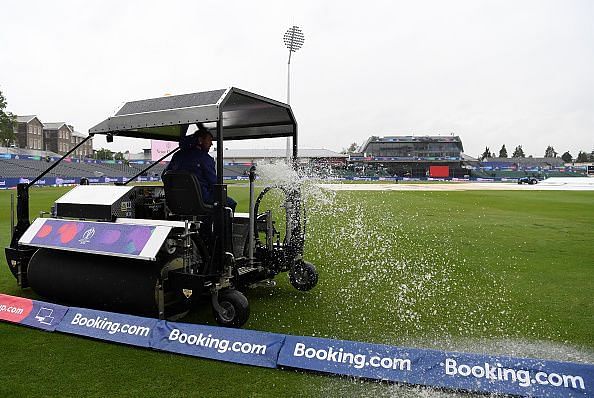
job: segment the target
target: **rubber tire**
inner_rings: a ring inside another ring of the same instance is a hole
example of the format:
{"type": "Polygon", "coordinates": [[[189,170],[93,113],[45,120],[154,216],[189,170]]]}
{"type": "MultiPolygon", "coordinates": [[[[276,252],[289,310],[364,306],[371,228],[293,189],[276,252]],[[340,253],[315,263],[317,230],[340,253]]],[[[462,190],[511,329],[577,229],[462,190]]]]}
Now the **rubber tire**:
{"type": "Polygon", "coordinates": [[[213,313],[216,321],[220,326],[236,328],[242,327],[248,320],[250,312],[249,303],[244,294],[237,290],[233,289],[224,289],[219,292],[218,297],[219,305],[227,310],[227,314],[221,314],[213,308],[213,313]]]}
{"type": "Polygon", "coordinates": [[[308,262],[303,261],[296,264],[289,272],[289,280],[292,285],[298,290],[303,291],[308,291],[317,285],[318,279],[318,273],[314,265],[308,262]]]}

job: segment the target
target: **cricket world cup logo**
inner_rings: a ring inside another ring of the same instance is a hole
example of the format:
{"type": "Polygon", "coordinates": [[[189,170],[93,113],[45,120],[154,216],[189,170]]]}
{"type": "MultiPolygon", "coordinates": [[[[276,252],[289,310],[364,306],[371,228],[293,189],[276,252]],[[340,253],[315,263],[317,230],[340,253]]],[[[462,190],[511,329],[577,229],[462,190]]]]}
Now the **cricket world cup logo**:
{"type": "Polygon", "coordinates": [[[88,243],[92,239],[95,234],[95,230],[93,226],[85,231],[84,232],[81,239],[80,238],[79,243],[84,245],[84,244],[88,243]]]}

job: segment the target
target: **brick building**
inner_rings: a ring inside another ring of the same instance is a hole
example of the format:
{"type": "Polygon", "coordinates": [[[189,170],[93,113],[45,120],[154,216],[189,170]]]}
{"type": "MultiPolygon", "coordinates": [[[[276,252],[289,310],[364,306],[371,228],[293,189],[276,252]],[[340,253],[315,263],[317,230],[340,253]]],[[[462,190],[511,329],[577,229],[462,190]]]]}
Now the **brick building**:
{"type": "MultiPolygon", "coordinates": [[[[87,137],[85,134],[75,131],[73,126],[69,125],[64,122],[52,123],[44,123],[35,115],[25,115],[23,116],[17,116],[17,123],[14,131],[16,138],[16,146],[20,148],[25,149],[48,151],[63,155],[87,137]]],[[[93,154],[92,139],[90,139],[71,155],[78,158],[91,157],[93,154]]]]}
{"type": "Polygon", "coordinates": [[[63,155],[71,148],[71,138],[73,131],[65,122],[58,122],[56,123],[44,123],[43,131],[44,135],[44,150],[51,151],[63,155]]]}
{"type": "Polygon", "coordinates": [[[15,128],[16,144],[19,148],[40,150],[44,149],[43,144],[43,123],[34,115],[26,115],[24,116],[17,116],[17,124],[15,128]]]}
{"type": "MultiPolygon", "coordinates": [[[[77,158],[93,157],[92,138],[87,141],[75,151],[72,155],[77,158]]],[[[87,137],[85,134],[79,132],[74,130],[74,128],[70,125],[72,130],[71,143],[71,147],[77,145],[87,137]]]]}

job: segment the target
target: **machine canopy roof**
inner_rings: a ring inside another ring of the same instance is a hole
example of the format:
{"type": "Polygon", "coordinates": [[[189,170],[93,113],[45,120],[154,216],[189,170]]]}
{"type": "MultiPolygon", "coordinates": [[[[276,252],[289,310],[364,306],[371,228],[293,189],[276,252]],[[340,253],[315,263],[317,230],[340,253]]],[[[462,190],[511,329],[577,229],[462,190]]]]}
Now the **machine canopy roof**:
{"type": "Polygon", "coordinates": [[[116,114],[93,127],[88,132],[92,134],[111,134],[120,136],[173,141],[177,141],[187,133],[188,125],[200,122],[210,129],[216,139],[216,124],[221,118],[223,123],[223,140],[233,140],[284,137],[296,135],[296,121],[289,105],[246,91],[232,87],[225,89],[127,102],[116,114]]]}

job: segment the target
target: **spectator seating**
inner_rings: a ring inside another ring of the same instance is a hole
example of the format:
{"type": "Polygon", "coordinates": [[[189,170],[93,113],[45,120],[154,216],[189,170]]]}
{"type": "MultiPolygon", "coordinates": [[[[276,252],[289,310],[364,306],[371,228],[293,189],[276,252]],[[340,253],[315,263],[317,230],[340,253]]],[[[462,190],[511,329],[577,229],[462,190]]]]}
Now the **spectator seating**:
{"type": "MultiPolygon", "coordinates": [[[[63,161],[47,174],[48,177],[60,177],[64,178],[87,177],[98,177],[102,176],[111,177],[125,177],[130,178],[136,175],[146,168],[149,164],[138,164],[132,163],[128,164],[106,163],[80,163],[63,161]]],[[[34,178],[50,167],[53,162],[48,162],[44,160],[12,159],[0,159],[0,178],[34,178]]],[[[224,167],[224,175],[227,177],[235,177],[247,175],[248,166],[242,165],[230,165],[224,167]]],[[[167,164],[159,163],[153,167],[142,176],[146,177],[160,177],[167,164]]]]}

